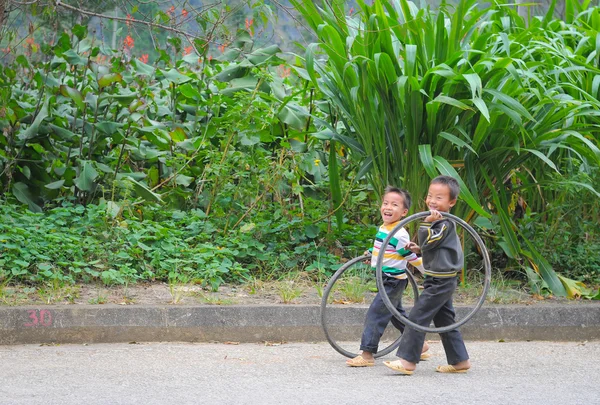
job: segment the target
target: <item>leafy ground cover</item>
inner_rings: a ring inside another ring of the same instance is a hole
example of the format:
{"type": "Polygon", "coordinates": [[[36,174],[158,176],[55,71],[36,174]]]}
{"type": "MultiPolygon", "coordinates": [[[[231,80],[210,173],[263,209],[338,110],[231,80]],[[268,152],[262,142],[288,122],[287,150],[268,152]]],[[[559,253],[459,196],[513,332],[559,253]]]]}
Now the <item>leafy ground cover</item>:
{"type": "MultiPolygon", "coordinates": [[[[147,208],[128,211],[117,217],[111,217],[109,204],[103,203],[85,207],[64,202],[63,206],[53,208],[46,213],[34,213],[19,205],[0,204],[0,301],[7,306],[28,303],[141,303],[156,302],[219,303],[224,304],[253,302],[262,299],[273,302],[295,303],[318,302],[327,281],[343,262],[359,255],[372,243],[372,226],[356,223],[346,226],[343,232],[330,232],[326,221],[313,222],[311,218],[294,216],[278,218],[276,213],[265,211],[253,215],[251,225],[234,232],[223,230],[224,223],[207,217],[200,209],[185,212],[147,208]]],[[[539,278],[532,281],[533,275],[526,275],[513,265],[498,247],[490,246],[494,266],[492,288],[488,297],[490,302],[514,302],[527,301],[529,296],[550,296],[550,292],[539,278]]],[[[589,297],[597,296],[597,276],[596,261],[584,259],[588,253],[597,249],[597,245],[565,241],[563,250],[550,258],[558,269],[565,255],[571,252],[573,261],[579,261],[576,267],[562,269],[561,273],[586,281],[587,285],[573,286],[589,297]],[[588,249],[582,253],[568,249],[588,249]]],[[[375,289],[372,271],[365,265],[344,279],[334,298],[340,302],[364,302],[375,289]]],[[[467,267],[459,294],[461,302],[468,303],[479,296],[481,283],[481,257],[467,245],[467,267]]]]}

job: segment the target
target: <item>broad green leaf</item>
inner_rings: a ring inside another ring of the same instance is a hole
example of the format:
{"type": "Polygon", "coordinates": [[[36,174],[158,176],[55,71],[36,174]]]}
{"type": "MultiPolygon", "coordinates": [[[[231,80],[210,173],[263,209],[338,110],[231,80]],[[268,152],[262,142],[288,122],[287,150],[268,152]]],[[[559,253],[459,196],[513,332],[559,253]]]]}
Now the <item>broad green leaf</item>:
{"type": "Polygon", "coordinates": [[[246,75],[250,72],[250,68],[232,64],[228,67],[215,76],[215,79],[222,82],[228,82],[234,79],[242,77],[246,75]]]}
{"type": "Polygon", "coordinates": [[[293,128],[300,130],[305,128],[308,115],[308,111],[305,111],[304,107],[302,107],[294,103],[289,103],[279,112],[278,117],[281,121],[289,125],[293,128]]]}
{"type": "Polygon", "coordinates": [[[185,97],[193,99],[199,101],[202,99],[201,95],[198,91],[196,87],[192,86],[189,82],[179,87],[179,90],[185,97]]]}
{"type": "Polygon", "coordinates": [[[319,234],[319,229],[317,226],[313,225],[310,225],[305,227],[305,233],[308,238],[312,239],[316,238],[319,234]]]}
{"type": "Polygon", "coordinates": [[[135,192],[141,197],[145,199],[146,201],[151,202],[162,202],[161,196],[159,194],[155,193],[146,187],[146,186],[130,177],[126,178],[133,184],[135,192]]]}
{"type": "Polygon", "coordinates": [[[123,123],[108,121],[102,121],[104,122],[95,123],[94,125],[98,130],[107,135],[111,135],[115,134],[118,130],[124,126],[124,124],[123,123]]]}
{"type": "Polygon", "coordinates": [[[558,168],[556,166],[553,161],[548,158],[548,157],[541,152],[537,150],[531,149],[526,149],[524,148],[523,150],[533,154],[539,158],[545,163],[557,172],[559,172],[558,168]]]}
{"type": "Polygon", "coordinates": [[[247,56],[247,60],[254,66],[261,65],[281,51],[277,45],[271,45],[264,48],[257,49],[247,56]]]}
{"type": "Polygon", "coordinates": [[[59,189],[64,185],[65,181],[66,180],[59,180],[45,185],[46,188],[51,189],[59,189]]]}
{"type": "Polygon", "coordinates": [[[572,299],[576,298],[585,297],[589,297],[592,293],[593,290],[591,288],[587,288],[583,282],[575,280],[559,275],[557,276],[563,285],[567,294],[567,297],[572,299]]]}
{"type": "Polygon", "coordinates": [[[522,252],[531,259],[536,270],[547,284],[552,293],[557,296],[563,297],[567,296],[567,291],[555,272],[545,258],[541,255],[527,238],[523,238],[523,240],[528,247],[527,251],[522,252]]]}
{"type": "Polygon", "coordinates": [[[79,189],[84,191],[89,192],[93,190],[94,182],[98,176],[98,174],[93,165],[91,161],[82,161],[80,167],[80,172],[79,177],[75,178],[74,183],[79,189]]]}
{"type": "Polygon", "coordinates": [[[440,132],[439,136],[445,139],[446,139],[456,145],[460,148],[466,148],[470,150],[476,155],[477,155],[476,151],[467,143],[459,138],[447,132],[440,132]]]}
{"type": "Polygon", "coordinates": [[[86,108],[85,107],[82,94],[77,90],[72,88],[65,85],[61,85],[60,87],[60,91],[62,95],[69,98],[73,100],[79,109],[82,111],[86,108]]]}
{"type": "Polygon", "coordinates": [[[463,110],[472,110],[470,109],[472,108],[465,104],[460,101],[448,96],[439,95],[432,101],[446,104],[459,108],[463,110]]]}
{"type": "Polygon", "coordinates": [[[174,69],[166,70],[168,71],[163,71],[164,76],[167,80],[176,84],[183,84],[188,82],[192,80],[192,78],[179,72],[178,70],[173,68],[174,69]]]}
{"type": "Polygon", "coordinates": [[[31,212],[42,212],[41,207],[35,203],[34,199],[27,185],[21,182],[15,182],[12,187],[12,191],[13,195],[17,198],[17,200],[24,204],[27,204],[31,212]]]}
{"type": "Polygon", "coordinates": [[[179,127],[174,129],[174,130],[169,132],[169,134],[172,140],[177,143],[177,142],[181,142],[187,139],[186,132],[185,134],[185,130],[179,127]]]}
{"type": "Polygon", "coordinates": [[[23,141],[27,141],[33,138],[38,135],[38,130],[41,124],[46,117],[48,117],[48,105],[50,99],[46,98],[38,114],[32,124],[25,130],[18,134],[18,138],[23,141]]]}
{"type": "Polygon", "coordinates": [[[104,75],[98,79],[98,84],[100,88],[103,88],[111,85],[118,82],[122,82],[123,78],[122,74],[116,73],[110,73],[104,75]]]}
{"type": "Polygon", "coordinates": [[[194,180],[194,178],[189,176],[184,176],[186,175],[179,174],[178,176],[177,174],[175,181],[177,185],[183,185],[184,187],[188,187],[194,180]]]}
{"type": "Polygon", "coordinates": [[[486,104],[482,98],[477,97],[472,99],[473,103],[489,123],[490,120],[490,116],[489,111],[486,104]]]}
{"type": "Polygon", "coordinates": [[[431,145],[426,144],[424,145],[419,145],[419,153],[421,162],[423,166],[430,178],[433,178],[437,176],[437,172],[431,151],[431,145]]]}

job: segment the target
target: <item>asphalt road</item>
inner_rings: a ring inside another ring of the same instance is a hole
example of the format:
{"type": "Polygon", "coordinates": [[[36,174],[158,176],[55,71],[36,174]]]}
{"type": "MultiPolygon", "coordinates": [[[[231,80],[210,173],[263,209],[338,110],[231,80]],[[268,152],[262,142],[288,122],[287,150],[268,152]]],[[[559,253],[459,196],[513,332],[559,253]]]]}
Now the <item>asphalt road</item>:
{"type": "MultiPolygon", "coordinates": [[[[441,344],[435,341],[431,344],[434,356],[430,361],[422,362],[413,376],[402,376],[385,367],[380,358],[375,367],[358,369],[345,367],[344,358],[335,352],[325,343],[286,343],[278,345],[250,344],[198,344],[174,343],[71,345],[49,346],[0,346],[0,405],[36,404],[278,404],[371,404],[375,403],[440,404],[600,404],[600,342],[466,342],[474,366],[468,374],[436,374],[434,366],[446,363],[441,344]]],[[[392,354],[384,359],[396,358],[392,354]]]]}

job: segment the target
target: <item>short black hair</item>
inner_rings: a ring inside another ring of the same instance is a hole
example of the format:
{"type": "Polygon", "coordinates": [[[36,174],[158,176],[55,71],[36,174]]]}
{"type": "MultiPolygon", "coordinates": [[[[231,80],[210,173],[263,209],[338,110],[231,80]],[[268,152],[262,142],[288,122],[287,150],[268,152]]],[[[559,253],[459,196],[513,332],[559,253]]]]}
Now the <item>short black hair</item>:
{"type": "Polygon", "coordinates": [[[412,201],[411,197],[408,191],[402,189],[394,186],[389,185],[385,188],[383,196],[384,194],[384,196],[389,193],[396,193],[402,196],[404,203],[404,208],[408,210],[410,209],[412,201]]]}
{"type": "Polygon", "coordinates": [[[458,196],[460,192],[460,186],[457,180],[450,176],[445,175],[441,175],[436,177],[432,180],[430,184],[442,184],[448,186],[450,192],[450,196],[451,200],[455,200],[458,196]]]}

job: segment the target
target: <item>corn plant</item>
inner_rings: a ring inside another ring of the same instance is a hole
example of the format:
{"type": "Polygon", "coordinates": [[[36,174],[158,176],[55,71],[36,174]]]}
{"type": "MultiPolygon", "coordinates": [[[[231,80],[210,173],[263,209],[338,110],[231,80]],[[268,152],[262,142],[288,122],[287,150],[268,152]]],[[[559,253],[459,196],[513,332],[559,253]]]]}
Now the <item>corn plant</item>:
{"type": "MultiPolygon", "coordinates": [[[[461,0],[454,8],[443,2],[438,10],[420,9],[408,0],[375,0],[372,5],[359,0],[359,12],[348,16],[341,1],[326,2],[321,9],[309,0],[291,0],[319,41],[307,46],[304,60],[307,74],[334,107],[339,122],[325,126],[321,132],[348,148],[348,157],[359,162],[375,190],[380,193],[387,184],[397,184],[409,190],[418,202],[416,208],[425,208],[420,198],[425,195],[430,179],[441,173],[456,177],[461,186],[461,201],[454,213],[472,222],[478,218],[500,231],[497,241],[509,257],[531,264],[555,295],[567,295],[565,288],[549,264],[526,239],[520,237],[514,218],[517,199],[521,197],[535,209],[543,209],[543,201],[552,195],[553,183],[549,175],[565,170],[560,165],[564,158],[576,158],[579,170],[587,171],[600,163],[597,126],[599,113],[598,90],[600,85],[597,43],[600,9],[567,0],[567,9],[572,10],[567,21],[552,20],[553,6],[546,16],[525,21],[509,3],[494,0],[489,8],[479,8],[476,0],[461,0]]],[[[579,184],[581,188],[600,196],[589,184],[579,184]]]]}

